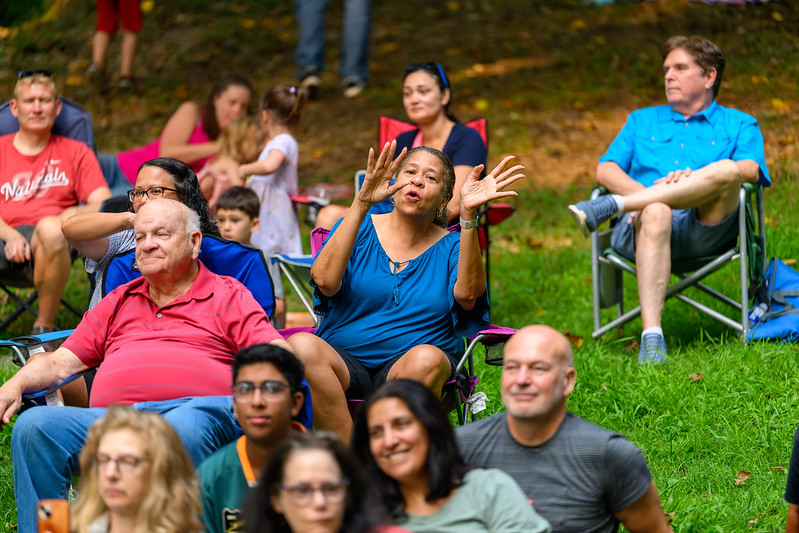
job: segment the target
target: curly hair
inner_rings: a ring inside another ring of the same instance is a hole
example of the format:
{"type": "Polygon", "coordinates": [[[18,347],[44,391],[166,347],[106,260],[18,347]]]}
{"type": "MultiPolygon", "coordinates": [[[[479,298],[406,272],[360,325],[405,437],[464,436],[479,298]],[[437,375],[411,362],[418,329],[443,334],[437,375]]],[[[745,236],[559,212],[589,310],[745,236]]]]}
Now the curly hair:
{"type": "Polygon", "coordinates": [[[245,88],[252,92],[252,87],[250,82],[246,77],[236,74],[230,74],[222,79],[212,88],[205,105],[203,116],[203,129],[211,140],[215,140],[221,135],[221,129],[218,124],[216,114],[215,99],[232,86],[237,86],[245,88]]]}
{"type": "Polygon", "coordinates": [[[282,515],[277,512],[272,504],[272,496],[278,493],[284,477],[286,463],[294,456],[308,450],[321,450],[329,452],[339,466],[343,477],[349,481],[342,527],[340,531],[344,533],[372,533],[376,524],[385,523],[382,514],[382,507],[370,489],[362,467],[348,449],[338,439],[332,432],[320,431],[312,433],[296,433],[281,443],[273,452],[260,478],[258,485],[251,490],[244,506],[245,525],[247,533],[291,533],[292,531],[282,515]]]}
{"type": "Polygon", "coordinates": [[[424,152],[432,155],[438,158],[442,164],[443,184],[441,191],[441,197],[445,207],[436,213],[435,223],[443,228],[447,228],[450,217],[446,206],[452,198],[455,185],[455,175],[454,168],[449,157],[439,150],[425,146],[418,146],[408,151],[404,159],[393,177],[395,183],[406,164],[411,160],[412,156],[419,152],[424,152]]]}
{"type": "Polygon", "coordinates": [[[200,189],[197,176],[190,166],[176,158],[160,157],[145,162],[139,167],[137,174],[145,167],[150,166],[160,168],[170,175],[171,179],[177,190],[178,200],[199,215],[201,233],[221,237],[215,217],[212,212],[206,199],[200,189]]]}
{"type": "Polygon", "coordinates": [[[397,481],[391,478],[380,469],[371,453],[368,420],[369,411],[379,399],[394,398],[402,401],[425,428],[429,444],[428,454],[426,463],[427,487],[426,501],[430,502],[445,497],[462,484],[463,478],[468,470],[457,447],[453,430],[446,412],[438,398],[424,385],[416,381],[408,379],[395,379],[388,381],[378,388],[361,407],[355,419],[351,447],[356,456],[365,467],[373,486],[393,518],[397,519],[405,515],[404,507],[405,503],[397,481]]]}
{"type": "Polygon", "coordinates": [[[175,430],[158,414],[139,411],[125,405],[112,405],[108,409],[104,418],[95,422],[89,430],[84,448],[80,457],[80,468],[83,473],[77,501],[72,512],[72,530],[78,533],[87,533],[89,525],[108,511],[99,490],[99,479],[96,458],[101,441],[111,432],[128,429],[138,433],[142,441],[150,466],[150,476],[148,490],[139,508],[136,529],[137,533],[190,533],[203,531],[204,527],[199,520],[201,509],[199,497],[199,486],[193,466],[175,430]]]}

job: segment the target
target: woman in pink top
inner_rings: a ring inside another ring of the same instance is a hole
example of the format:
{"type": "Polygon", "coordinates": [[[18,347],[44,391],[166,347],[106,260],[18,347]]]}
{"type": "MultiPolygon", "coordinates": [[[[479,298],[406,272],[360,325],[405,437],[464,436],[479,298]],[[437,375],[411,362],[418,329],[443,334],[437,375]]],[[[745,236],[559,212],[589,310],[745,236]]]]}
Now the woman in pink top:
{"type": "Polygon", "coordinates": [[[222,131],[238,116],[246,112],[249,105],[251,94],[251,85],[247,79],[239,75],[229,75],[215,85],[203,109],[199,103],[192,101],[184,102],[168,120],[160,136],[153,142],[145,146],[114,155],[101,153],[98,157],[107,181],[116,194],[124,194],[131,184],[135,183],[137,171],[143,162],[159,157],[171,157],[189,164],[195,172],[199,171],[211,157],[217,154],[220,148],[218,140],[222,131]]]}

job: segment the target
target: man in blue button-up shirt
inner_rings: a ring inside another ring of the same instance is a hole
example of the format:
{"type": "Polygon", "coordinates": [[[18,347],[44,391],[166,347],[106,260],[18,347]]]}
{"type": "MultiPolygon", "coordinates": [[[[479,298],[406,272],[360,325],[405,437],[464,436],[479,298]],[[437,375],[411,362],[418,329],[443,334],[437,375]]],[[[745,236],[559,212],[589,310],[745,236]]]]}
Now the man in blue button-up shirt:
{"type": "Polygon", "coordinates": [[[764,156],[763,138],[756,120],[743,112],[722,107],[715,100],[721,82],[725,61],[722,50],[709,40],[696,36],[674,36],[667,41],[663,50],[663,72],[668,105],[645,108],[630,113],[626,124],[601,159],[597,169],[597,181],[613,194],[570,206],[570,211],[586,235],[612,216],[625,213],[611,236],[613,248],[636,263],[643,330],[638,362],[664,362],[667,351],[661,327],[661,319],[672,260],[706,256],[727,249],[736,238],[738,193],[743,182],[771,185],[764,156]]]}

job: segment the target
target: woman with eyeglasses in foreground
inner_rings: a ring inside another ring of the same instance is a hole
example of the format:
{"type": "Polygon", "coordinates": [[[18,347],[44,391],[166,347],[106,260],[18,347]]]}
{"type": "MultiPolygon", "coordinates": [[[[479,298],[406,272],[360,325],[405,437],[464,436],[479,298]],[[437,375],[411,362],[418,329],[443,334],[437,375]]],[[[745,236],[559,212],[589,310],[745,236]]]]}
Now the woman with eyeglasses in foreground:
{"type": "Polygon", "coordinates": [[[351,453],[332,433],[321,431],[314,433],[297,433],[282,442],[275,450],[265,468],[258,485],[250,491],[244,510],[246,531],[251,533],[408,533],[403,528],[381,525],[381,506],[374,500],[361,467],[351,453]]]}
{"type": "Polygon", "coordinates": [[[80,459],[82,477],[77,500],[72,512],[71,528],[75,533],[190,533],[203,531],[200,519],[199,489],[192,464],[175,430],[158,414],[141,412],[127,406],[113,405],[108,409],[105,417],[91,426],[80,459]]]}
{"type": "Polygon", "coordinates": [[[365,467],[374,487],[398,525],[416,533],[481,532],[533,533],[551,531],[548,522],[535,512],[524,493],[509,475],[497,469],[472,469],[465,465],[458,450],[450,422],[438,398],[419,382],[405,379],[397,379],[385,383],[364,403],[356,417],[351,448],[365,467]]]}

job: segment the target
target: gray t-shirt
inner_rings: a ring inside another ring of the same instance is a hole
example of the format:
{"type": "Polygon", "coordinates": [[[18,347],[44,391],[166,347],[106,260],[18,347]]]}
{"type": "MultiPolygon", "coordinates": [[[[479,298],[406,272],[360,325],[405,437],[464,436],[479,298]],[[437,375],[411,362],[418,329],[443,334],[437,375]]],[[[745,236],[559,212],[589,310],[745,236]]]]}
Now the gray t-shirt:
{"type": "Polygon", "coordinates": [[[105,267],[114,256],[122,252],[126,252],[135,248],[135,243],[134,234],[132,229],[128,229],[108,236],[109,243],[107,253],[98,261],[87,258],[85,262],[85,270],[90,274],[95,273],[95,287],[90,299],[89,309],[93,308],[102,298],[102,289],[104,281],[104,271],[105,267]]]}
{"type": "Polygon", "coordinates": [[[458,445],[466,462],[479,467],[498,468],[507,472],[514,478],[534,504],[536,511],[551,523],[553,533],[617,532],[619,524],[614,515],[640,499],[648,491],[651,481],[651,473],[640,450],[620,434],[600,427],[569,413],[553,437],[539,446],[524,446],[515,441],[509,433],[506,412],[455,429],[458,445]]]}
{"type": "Polygon", "coordinates": [[[397,525],[414,533],[542,533],[551,531],[547,523],[529,504],[524,494],[512,478],[502,471],[494,469],[473,469],[464,476],[464,483],[450,499],[434,514],[425,516],[409,515],[405,518],[398,520],[397,525]]]}

